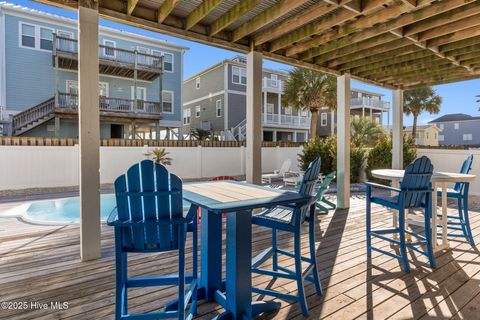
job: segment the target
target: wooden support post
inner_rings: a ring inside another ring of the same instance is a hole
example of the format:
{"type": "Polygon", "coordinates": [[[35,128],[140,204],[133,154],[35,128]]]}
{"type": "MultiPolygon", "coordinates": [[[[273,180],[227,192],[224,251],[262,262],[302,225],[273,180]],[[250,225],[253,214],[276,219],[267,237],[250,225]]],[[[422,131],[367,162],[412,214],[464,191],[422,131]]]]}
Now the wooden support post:
{"type": "Polygon", "coordinates": [[[60,124],[60,119],[59,117],[55,117],[54,122],[55,133],[55,137],[58,137],[59,136],[60,124]]]}
{"type": "Polygon", "coordinates": [[[78,28],[79,40],[78,44],[79,80],[79,153],[80,219],[80,237],[81,259],[85,261],[100,258],[101,254],[101,246],[100,237],[101,233],[100,218],[100,199],[99,148],[100,144],[99,89],[98,85],[99,79],[98,34],[99,29],[98,10],[90,8],[79,6],[78,13],[78,28]]]}
{"type": "Polygon", "coordinates": [[[337,204],[338,208],[349,208],[350,201],[350,99],[351,95],[350,88],[350,74],[346,74],[341,76],[337,77],[337,204]]]}
{"type": "Polygon", "coordinates": [[[403,169],[403,105],[403,90],[399,89],[393,90],[392,113],[392,169],[403,169]]]}
{"type": "Polygon", "coordinates": [[[246,119],[246,134],[247,138],[246,145],[246,176],[247,182],[251,183],[260,184],[261,180],[262,167],[261,158],[262,125],[261,122],[262,100],[262,54],[258,52],[252,51],[247,55],[247,94],[246,98],[247,102],[246,119]]]}

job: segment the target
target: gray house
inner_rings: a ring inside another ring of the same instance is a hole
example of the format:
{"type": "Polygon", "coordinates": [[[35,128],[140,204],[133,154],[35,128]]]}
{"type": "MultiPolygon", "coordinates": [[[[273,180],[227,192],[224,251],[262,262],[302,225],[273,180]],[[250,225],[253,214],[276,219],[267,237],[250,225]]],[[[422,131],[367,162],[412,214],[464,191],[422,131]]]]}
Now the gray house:
{"type": "Polygon", "coordinates": [[[430,123],[436,125],[441,131],[438,137],[439,143],[441,145],[480,145],[480,116],[474,116],[458,113],[456,114],[447,114],[429,122],[430,123]]]}
{"type": "MultiPolygon", "coordinates": [[[[211,131],[224,140],[245,140],[246,132],[246,60],[242,57],[236,57],[221,62],[185,80],[183,86],[183,132],[187,133],[198,128],[211,131]]],[[[289,73],[263,68],[263,108],[262,117],[263,137],[264,141],[307,141],[311,117],[309,112],[298,112],[287,107],[282,107],[283,84],[289,73]]]]}
{"type": "MultiPolygon", "coordinates": [[[[5,134],[28,136],[45,136],[78,137],[78,23],[74,19],[8,3],[0,3],[0,123],[5,134]]],[[[181,130],[181,108],[183,64],[183,57],[186,47],[138,34],[100,26],[98,50],[99,54],[99,105],[101,118],[100,127],[102,138],[152,138],[153,132],[165,129],[181,130]]]]}
{"type": "MultiPolygon", "coordinates": [[[[378,93],[368,91],[354,88],[351,88],[351,99],[350,104],[351,116],[356,117],[368,117],[382,126],[383,113],[389,113],[390,107],[389,102],[383,101],[383,95],[378,93]]],[[[317,126],[317,132],[318,136],[327,136],[335,133],[336,116],[336,112],[331,112],[326,109],[321,111],[320,109],[317,126]]]]}

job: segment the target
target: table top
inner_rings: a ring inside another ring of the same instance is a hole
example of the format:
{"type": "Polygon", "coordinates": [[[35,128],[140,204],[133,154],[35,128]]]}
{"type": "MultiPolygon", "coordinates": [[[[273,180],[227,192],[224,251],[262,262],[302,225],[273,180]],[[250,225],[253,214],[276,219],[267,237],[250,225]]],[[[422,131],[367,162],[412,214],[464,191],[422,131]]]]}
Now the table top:
{"type": "Polygon", "coordinates": [[[188,183],[183,186],[183,198],[187,201],[214,212],[231,212],[241,210],[246,210],[263,207],[271,207],[279,205],[292,204],[301,204],[306,203],[312,199],[312,197],[289,191],[278,190],[251,184],[232,181],[207,181],[209,182],[188,183]]]}
{"type": "MultiPolygon", "coordinates": [[[[431,180],[434,182],[468,182],[473,181],[476,177],[476,175],[468,174],[455,173],[445,172],[433,172],[431,180]]],[[[392,169],[379,169],[371,171],[372,175],[377,178],[388,180],[393,180],[402,179],[404,175],[404,170],[392,169]]]]}

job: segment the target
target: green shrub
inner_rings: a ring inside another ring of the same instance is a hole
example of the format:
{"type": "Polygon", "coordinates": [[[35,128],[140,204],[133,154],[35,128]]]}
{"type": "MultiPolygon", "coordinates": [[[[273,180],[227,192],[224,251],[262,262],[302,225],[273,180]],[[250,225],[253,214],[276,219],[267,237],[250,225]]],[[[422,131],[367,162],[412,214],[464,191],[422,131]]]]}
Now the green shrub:
{"type": "MultiPolygon", "coordinates": [[[[371,171],[375,169],[390,168],[392,167],[392,142],[391,137],[385,136],[380,138],[378,142],[375,145],[370,151],[367,158],[367,176],[369,180],[376,180],[371,176],[371,171]]],[[[413,161],[416,157],[416,151],[414,141],[414,139],[410,137],[404,135],[403,152],[403,166],[404,168],[413,161]]]]}
{"type": "Polygon", "coordinates": [[[357,146],[352,143],[350,147],[350,182],[355,183],[359,182],[364,162],[365,162],[366,156],[366,149],[362,147],[357,146]]]}

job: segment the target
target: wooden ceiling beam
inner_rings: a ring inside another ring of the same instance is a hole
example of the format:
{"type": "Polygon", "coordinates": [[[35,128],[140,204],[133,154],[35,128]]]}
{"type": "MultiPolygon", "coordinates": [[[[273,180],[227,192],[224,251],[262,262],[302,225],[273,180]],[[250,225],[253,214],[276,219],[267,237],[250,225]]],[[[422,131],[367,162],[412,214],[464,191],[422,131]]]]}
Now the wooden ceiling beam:
{"type": "Polygon", "coordinates": [[[317,20],[321,17],[339,7],[338,6],[330,3],[320,2],[313,5],[306,10],[300,13],[273,27],[261,32],[254,37],[254,42],[255,46],[257,46],[272,40],[280,37],[285,34],[286,30],[292,31],[313,21],[317,20]]]}
{"type": "Polygon", "coordinates": [[[476,25],[478,26],[471,27],[467,29],[461,30],[444,36],[440,37],[427,41],[427,45],[433,47],[437,47],[448,44],[454,42],[478,36],[480,36],[480,25],[476,25]]]}
{"type": "Polygon", "coordinates": [[[403,75],[407,74],[411,74],[423,69],[435,69],[440,66],[446,65],[450,65],[449,62],[435,56],[429,56],[421,60],[415,61],[409,61],[405,63],[400,63],[377,69],[368,70],[357,74],[360,76],[365,76],[369,78],[375,78],[388,76],[389,77],[394,77],[403,75]]]}
{"type": "Polygon", "coordinates": [[[397,85],[398,86],[402,85],[407,88],[415,86],[417,87],[429,85],[436,85],[445,83],[461,81],[471,79],[475,79],[480,77],[480,73],[477,72],[472,74],[458,69],[450,69],[446,68],[436,73],[430,73],[425,76],[419,77],[415,75],[407,77],[384,81],[385,84],[393,86],[397,85]]]}
{"type": "Polygon", "coordinates": [[[164,0],[166,1],[162,4],[158,10],[157,15],[157,22],[159,23],[163,23],[164,20],[168,17],[175,7],[175,5],[181,0],[164,0]]]}
{"type": "Polygon", "coordinates": [[[136,6],[138,2],[138,0],[128,0],[127,3],[127,14],[130,15],[131,15],[136,6]]]}
{"type": "Polygon", "coordinates": [[[477,14],[464,19],[460,20],[450,23],[419,33],[417,37],[418,41],[424,41],[432,39],[450,34],[456,32],[460,31],[474,27],[478,27],[480,24],[480,14],[477,14]]]}
{"type": "Polygon", "coordinates": [[[198,23],[223,2],[223,0],[204,0],[201,4],[194,9],[186,18],[185,23],[185,29],[188,30],[190,29],[198,23]]]}
{"type": "Polygon", "coordinates": [[[213,36],[223,30],[243,16],[256,6],[264,1],[262,0],[245,0],[241,1],[233,7],[212,23],[210,25],[210,36],[213,36]]]}
{"type": "MultiPolygon", "coordinates": [[[[476,79],[480,78],[480,75],[465,75],[461,76],[457,75],[448,79],[438,80],[427,81],[415,82],[411,82],[405,85],[402,85],[403,88],[407,90],[426,86],[437,85],[456,82],[470,80],[476,79]]],[[[392,85],[388,83],[385,85],[387,85],[391,86],[392,85]]]]}
{"type": "Polygon", "coordinates": [[[451,74],[468,74],[465,70],[450,64],[447,64],[439,66],[434,70],[426,68],[421,68],[416,71],[400,75],[393,76],[375,77],[370,78],[382,82],[399,83],[403,83],[413,81],[425,79],[429,79],[435,77],[445,77],[451,74]]]}
{"type": "Polygon", "coordinates": [[[249,21],[245,23],[241,26],[234,30],[232,34],[232,41],[236,42],[242,39],[258,30],[266,25],[271,23],[281,17],[300,6],[309,2],[309,0],[280,0],[278,2],[259,14],[249,21]]]}
{"type": "Polygon", "coordinates": [[[433,53],[428,51],[422,50],[397,57],[394,59],[387,59],[380,61],[372,63],[364,64],[355,68],[348,68],[344,69],[343,65],[340,70],[345,71],[343,70],[348,70],[352,73],[357,74],[361,74],[366,71],[373,70],[394,65],[398,63],[421,61],[426,58],[430,57],[434,57],[433,53]]]}

